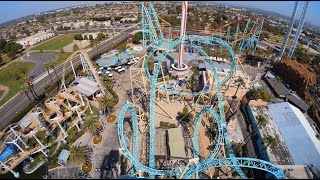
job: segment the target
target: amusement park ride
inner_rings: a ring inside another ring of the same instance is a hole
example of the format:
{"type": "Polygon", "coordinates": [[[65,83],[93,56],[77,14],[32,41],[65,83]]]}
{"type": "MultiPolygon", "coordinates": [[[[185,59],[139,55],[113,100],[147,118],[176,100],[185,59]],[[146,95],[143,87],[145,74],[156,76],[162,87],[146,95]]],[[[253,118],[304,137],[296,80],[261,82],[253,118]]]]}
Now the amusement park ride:
{"type": "MultiPolygon", "coordinates": [[[[280,179],[284,178],[284,172],[274,164],[259,159],[242,157],[236,157],[231,146],[230,138],[227,130],[226,123],[223,96],[221,89],[233,75],[238,61],[234,51],[236,50],[241,53],[248,48],[252,48],[256,49],[264,21],[261,17],[251,17],[234,21],[203,35],[186,34],[187,8],[188,3],[184,1],[182,7],[180,36],[172,32],[170,27],[168,32],[162,29],[158,19],[163,20],[162,18],[158,17],[151,2],[142,2],[142,20],[143,46],[147,53],[144,57],[142,68],[138,72],[141,76],[140,81],[143,85],[138,86],[144,91],[142,95],[149,100],[149,108],[146,112],[139,106],[138,99],[134,99],[132,103],[128,102],[122,106],[118,120],[118,133],[120,145],[120,152],[132,163],[131,173],[130,178],[153,178],[156,176],[162,176],[182,178],[198,178],[198,172],[210,170],[210,168],[220,168],[222,167],[233,168],[241,178],[248,178],[241,168],[252,168],[266,171],[268,175],[280,179]],[[156,169],[155,160],[154,140],[155,130],[155,113],[156,93],[160,91],[166,92],[167,98],[174,96],[186,97],[187,96],[198,97],[205,94],[209,94],[210,102],[214,102],[215,106],[213,104],[203,105],[200,111],[195,113],[197,116],[195,122],[192,140],[193,144],[193,148],[192,152],[193,156],[189,161],[185,169],[156,169]],[[189,46],[207,58],[206,60],[213,70],[213,78],[215,79],[213,87],[199,92],[184,92],[173,89],[167,89],[165,85],[159,81],[158,74],[163,72],[161,65],[170,51],[179,46],[179,55],[175,69],[179,71],[184,71],[183,58],[184,46],[189,46]],[[211,114],[217,123],[218,129],[216,137],[215,146],[207,158],[200,157],[198,142],[200,121],[205,114],[211,114]],[[218,74],[213,62],[209,58],[208,54],[202,48],[203,45],[213,46],[216,45],[226,48],[230,55],[231,59],[230,63],[231,69],[229,73],[222,81],[218,81],[218,74]],[[139,142],[142,122],[149,127],[148,140],[148,163],[143,163],[138,160],[142,158],[140,154],[143,150],[139,149],[139,142]],[[132,152],[128,149],[124,132],[124,122],[125,114],[129,110],[131,114],[133,136],[132,139],[132,152]],[[148,67],[148,60],[161,48],[166,50],[161,53],[151,76],[148,67]],[[235,33],[231,36],[230,30],[232,25],[237,25],[235,33]],[[246,23],[245,29],[240,29],[239,22],[244,20],[246,23]],[[212,33],[220,30],[220,38],[214,36],[212,33]],[[227,28],[224,39],[221,35],[221,30],[227,28]],[[169,36],[166,41],[164,32],[169,36]],[[149,86],[150,92],[146,91],[149,86]]],[[[137,69],[130,69],[130,73],[138,71],[137,69]]]]}

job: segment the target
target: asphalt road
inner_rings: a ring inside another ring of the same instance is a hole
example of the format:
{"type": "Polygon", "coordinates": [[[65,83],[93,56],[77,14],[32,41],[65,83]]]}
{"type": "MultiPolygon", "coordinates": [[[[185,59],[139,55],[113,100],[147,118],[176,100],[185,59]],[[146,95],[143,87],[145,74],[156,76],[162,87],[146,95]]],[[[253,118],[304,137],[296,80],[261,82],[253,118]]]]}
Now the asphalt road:
{"type": "MultiPolygon", "coordinates": [[[[19,113],[29,106],[31,102],[25,94],[22,92],[16,95],[16,96],[1,107],[0,108],[0,129],[2,129],[9,124],[12,119],[19,113]]],[[[123,41],[128,37],[129,33],[135,30],[137,26],[126,29],[119,34],[119,35],[100,43],[97,47],[97,49],[93,48],[88,51],[89,56],[91,58],[97,54],[102,52],[110,48],[115,44],[119,43],[123,41]]],[[[34,89],[38,95],[42,94],[45,90],[51,83],[50,78],[46,72],[40,77],[35,79],[34,83],[34,89]]],[[[59,80],[63,77],[63,65],[60,66],[56,67],[56,70],[59,80]]],[[[73,66],[78,67],[81,63],[79,55],[73,58],[73,66]]],[[[66,63],[66,74],[72,71],[70,63],[66,63]]],[[[52,78],[54,82],[57,82],[57,78],[55,76],[54,72],[50,72],[52,78]]],[[[29,97],[33,100],[31,93],[29,93],[29,97]]]]}
{"type": "Polygon", "coordinates": [[[49,63],[51,61],[56,61],[54,60],[58,59],[58,55],[54,54],[49,54],[44,53],[40,54],[30,54],[30,56],[26,56],[20,61],[25,62],[32,62],[36,64],[35,66],[29,74],[29,77],[37,77],[41,75],[42,73],[46,71],[44,64],[49,63]]]}

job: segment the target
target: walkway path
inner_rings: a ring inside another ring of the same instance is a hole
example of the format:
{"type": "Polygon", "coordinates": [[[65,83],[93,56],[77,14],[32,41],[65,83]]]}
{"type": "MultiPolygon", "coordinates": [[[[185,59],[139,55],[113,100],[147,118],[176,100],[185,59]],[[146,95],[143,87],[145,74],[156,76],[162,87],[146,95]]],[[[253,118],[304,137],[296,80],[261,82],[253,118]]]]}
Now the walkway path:
{"type": "Polygon", "coordinates": [[[8,94],[9,90],[10,89],[6,86],[0,84],[0,91],[3,91],[3,93],[1,97],[0,96],[0,101],[8,94]]]}

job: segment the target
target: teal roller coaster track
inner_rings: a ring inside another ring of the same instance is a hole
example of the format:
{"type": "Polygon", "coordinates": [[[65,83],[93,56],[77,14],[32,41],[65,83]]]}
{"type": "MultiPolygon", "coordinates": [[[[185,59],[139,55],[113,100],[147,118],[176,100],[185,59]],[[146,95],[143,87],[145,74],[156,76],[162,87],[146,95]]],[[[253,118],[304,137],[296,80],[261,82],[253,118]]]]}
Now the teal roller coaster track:
{"type": "MultiPolygon", "coordinates": [[[[284,174],[282,170],[273,164],[269,162],[253,158],[235,157],[231,146],[226,124],[221,88],[232,76],[237,63],[236,56],[232,48],[228,43],[217,37],[209,36],[189,35],[182,39],[178,38],[172,41],[164,42],[162,33],[157,33],[157,31],[153,25],[154,21],[159,24],[155,11],[152,5],[149,1],[147,4],[142,3],[142,25],[144,38],[149,35],[153,48],[146,57],[144,66],[147,78],[151,81],[149,103],[150,107],[149,112],[149,162],[147,166],[139,162],[137,157],[138,149],[138,121],[135,107],[130,103],[126,103],[121,109],[118,120],[118,133],[120,145],[122,152],[129,160],[133,164],[134,169],[138,169],[149,174],[149,177],[154,177],[155,175],[170,176],[181,176],[183,173],[176,169],[168,170],[161,170],[155,169],[154,141],[155,117],[155,94],[157,89],[168,91],[169,93],[184,96],[197,96],[201,94],[212,92],[211,89],[204,91],[189,93],[191,92],[181,92],[170,89],[166,89],[165,86],[157,86],[157,80],[161,64],[171,50],[180,44],[183,43],[199,51],[202,55],[206,57],[206,60],[212,68],[214,79],[218,79],[217,71],[212,61],[208,57],[207,53],[200,47],[192,43],[197,42],[202,44],[211,45],[218,44],[227,49],[231,56],[231,69],[228,75],[220,82],[214,81],[214,87],[216,91],[218,109],[217,113],[212,106],[205,107],[199,112],[195,122],[195,128],[193,136],[193,157],[197,159],[199,152],[198,141],[199,127],[202,117],[206,113],[211,113],[216,121],[218,126],[217,140],[213,149],[207,158],[187,168],[182,178],[190,178],[196,173],[209,168],[222,167],[234,167],[241,178],[247,178],[241,168],[250,168],[259,169],[273,174],[277,179],[284,179],[284,174]],[[132,153],[128,150],[123,130],[124,117],[128,110],[131,112],[133,128],[133,148],[132,153]],[[166,47],[166,50],[161,54],[157,64],[151,76],[148,69],[148,60],[160,47],[166,47]],[[225,158],[215,158],[223,143],[226,148],[229,157],[225,158]],[[160,34],[160,38],[156,35],[160,34]]],[[[260,32],[262,28],[257,28],[260,32]]],[[[250,39],[254,37],[248,37],[250,39]]]]}

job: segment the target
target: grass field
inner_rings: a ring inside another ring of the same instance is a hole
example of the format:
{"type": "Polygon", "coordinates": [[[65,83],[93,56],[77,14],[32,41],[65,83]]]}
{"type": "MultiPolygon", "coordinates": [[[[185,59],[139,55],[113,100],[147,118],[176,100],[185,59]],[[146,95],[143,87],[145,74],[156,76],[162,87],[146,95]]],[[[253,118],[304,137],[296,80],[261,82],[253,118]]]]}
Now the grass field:
{"type": "Polygon", "coordinates": [[[0,105],[2,105],[12,97],[18,93],[19,92],[20,92],[24,84],[24,81],[21,79],[17,79],[17,75],[16,74],[23,68],[21,67],[26,67],[28,70],[29,72],[35,65],[36,64],[29,62],[23,62],[25,63],[19,62],[20,63],[14,62],[7,67],[1,70],[0,71],[0,84],[9,87],[9,91],[8,95],[4,97],[5,98],[0,101],[0,105]]]}
{"type": "Polygon", "coordinates": [[[32,50],[58,50],[64,47],[73,42],[74,35],[72,34],[69,34],[65,35],[59,36],[41,44],[31,49],[32,50]]]}
{"type": "Polygon", "coordinates": [[[65,60],[73,53],[66,53],[68,52],[62,53],[58,52],[60,53],[56,53],[54,54],[58,54],[59,57],[58,58],[56,61],[57,64],[61,64],[61,63],[65,62],[65,60]]]}

